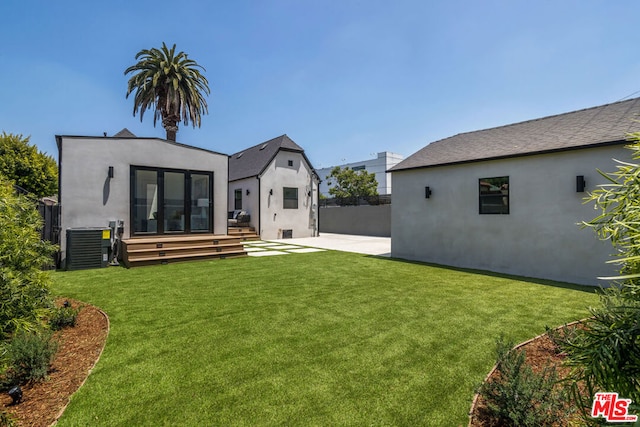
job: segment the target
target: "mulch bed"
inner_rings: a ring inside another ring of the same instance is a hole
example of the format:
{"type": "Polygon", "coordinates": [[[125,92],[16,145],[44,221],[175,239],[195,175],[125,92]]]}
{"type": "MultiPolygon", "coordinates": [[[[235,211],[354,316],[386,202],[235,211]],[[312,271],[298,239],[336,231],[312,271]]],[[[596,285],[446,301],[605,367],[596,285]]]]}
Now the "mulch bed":
{"type": "MultiPolygon", "coordinates": [[[[556,346],[546,333],[531,340],[521,344],[515,347],[526,351],[526,363],[531,367],[534,372],[540,373],[546,368],[555,367],[559,379],[566,378],[569,374],[571,369],[563,364],[566,355],[558,351],[556,346]]],[[[469,427],[499,427],[488,411],[486,405],[482,396],[476,395],[470,411],[470,418],[469,427]]],[[[494,379],[499,375],[494,368],[484,381],[494,379]]],[[[568,425],[566,422],[558,422],[555,426],[562,427],[568,425]]],[[[570,326],[577,327],[581,326],[576,322],[570,326]]]]}
{"type": "Polygon", "coordinates": [[[109,322],[105,313],[93,306],[72,300],[68,300],[73,308],[81,307],[75,327],[66,328],[56,333],[60,345],[47,379],[45,381],[23,386],[23,400],[19,403],[12,406],[12,399],[6,394],[0,395],[0,407],[15,418],[19,426],[40,427],[50,426],[59,418],[69,402],[70,397],[83,384],[102,353],[109,329],[109,322]]]}

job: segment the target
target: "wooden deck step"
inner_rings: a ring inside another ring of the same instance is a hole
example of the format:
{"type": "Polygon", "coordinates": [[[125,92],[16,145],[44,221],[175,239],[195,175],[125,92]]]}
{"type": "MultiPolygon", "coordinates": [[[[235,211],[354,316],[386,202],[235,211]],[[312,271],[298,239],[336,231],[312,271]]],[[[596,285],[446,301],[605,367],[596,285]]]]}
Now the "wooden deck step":
{"type": "Polygon", "coordinates": [[[260,240],[260,236],[256,232],[254,227],[244,226],[229,226],[228,229],[228,236],[240,237],[243,241],[254,240],[260,240]]]}
{"type": "Polygon", "coordinates": [[[171,262],[217,258],[222,259],[247,255],[242,244],[242,236],[216,235],[185,235],[183,236],[160,236],[128,239],[123,241],[123,259],[126,266],[131,267],[143,265],[164,264],[171,262]]]}

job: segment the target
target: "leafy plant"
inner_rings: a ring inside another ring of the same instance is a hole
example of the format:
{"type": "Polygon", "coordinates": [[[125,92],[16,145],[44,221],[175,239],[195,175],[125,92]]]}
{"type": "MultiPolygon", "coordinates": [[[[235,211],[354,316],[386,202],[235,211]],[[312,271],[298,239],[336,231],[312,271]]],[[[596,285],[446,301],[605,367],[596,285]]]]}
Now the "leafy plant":
{"type": "Polygon", "coordinates": [[[52,304],[49,293],[51,278],[48,272],[42,271],[42,266],[52,263],[51,255],[55,250],[55,246],[41,240],[40,235],[42,220],[36,209],[35,201],[27,196],[15,194],[12,184],[0,176],[0,340],[5,339],[17,330],[34,330],[40,326],[52,304]]]}
{"type": "Polygon", "coordinates": [[[568,416],[568,411],[562,403],[566,401],[564,388],[555,386],[558,382],[557,375],[555,368],[545,368],[541,373],[535,373],[530,366],[526,364],[526,351],[513,349],[513,342],[506,343],[502,337],[496,342],[497,364],[497,376],[484,383],[479,390],[480,395],[485,399],[487,408],[499,424],[506,426],[550,426],[555,422],[568,416]]]}
{"type": "Polygon", "coordinates": [[[73,327],[76,325],[77,317],[80,311],[80,307],[75,309],[71,306],[67,307],[63,306],[64,307],[59,307],[52,310],[51,315],[49,322],[50,328],[56,331],[60,330],[66,327],[73,327]]]}
{"type": "Polygon", "coordinates": [[[42,330],[38,332],[30,332],[22,331],[16,334],[11,340],[6,347],[9,364],[9,368],[6,374],[8,384],[21,384],[27,382],[41,380],[45,378],[58,347],[58,343],[54,338],[52,333],[47,331],[42,330]]]}
{"type": "MultiPolygon", "coordinates": [[[[573,376],[576,381],[584,381],[589,392],[602,391],[618,392],[622,396],[633,400],[636,404],[640,402],[640,164],[618,161],[617,171],[610,173],[599,172],[608,181],[592,192],[586,201],[595,203],[595,208],[601,211],[600,215],[582,225],[593,229],[599,238],[610,241],[616,250],[614,262],[620,266],[620,276],[606,278],[612,280],[612,286],[602,291],[600,298],[601,306],[591,309],[592,317],[585,322],[585,327],[563,341],[561,345],[568,354],[568,363],[574,367],[573,376]]],[[[628,146],[634,160],[640,159],[640,134],[636,133],[631,136],[633,143],[628,146]]],[[[582,402],[581,407],[590,407],[591,401],[582,402]]]]}
{"type": "Polygon", "coordinates": [[[359,198],[378,195],[377,188],[378,184],[374,173],[370,173],[365,170],[354,171],[348,167],[342,168],[336,165],[332,170],[330,175],[326,177],[329,181],[329,193],[333,196],[340,199],[347,200],[349,204],[356,204],[359,198]]]}
{"type": "Polygon", "coordinates": [[[17,426],[13,417],[7,413],[3,411],[0,411],[0,427],[12,427],[17,426]]]}
{"type": "Polygon", "coordinates": [[[17,185],[23,188],[38,197],[51,196],[57,194],[58,180],[57,165],[55,160],[49,155],[39,152],[36,146],[29,143],[29,137],[2,132],[0,136],[0,173],[17,185]]]}

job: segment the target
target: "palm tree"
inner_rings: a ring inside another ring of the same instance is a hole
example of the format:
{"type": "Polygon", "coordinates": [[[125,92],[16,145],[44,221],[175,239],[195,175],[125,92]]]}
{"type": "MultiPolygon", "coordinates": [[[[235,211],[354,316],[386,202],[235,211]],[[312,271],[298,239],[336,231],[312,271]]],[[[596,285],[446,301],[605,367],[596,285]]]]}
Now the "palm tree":
{"type": "Polygon", "coordinates": [[[176,44],[170,50],[163,41],[161,49],[154,48],[141,50],[135,57],[138,62],[125,70],[124,74],[135,73],[128,81],[127,97],[135,91],[133,116],[140,108],[140,116],[141,122],[145,110],[155,108],[154,123],[155,128],[157,119],[162,118],[162,124],[166,131],[166,140],[175,141],[179,122],[183,121],[187,125],[191,122],[194,128],[201,125],[201,114],[208,113],[207,105],[204,95],[210,93],[207,80],[201,73],[199,69],[206,70],[182,52],[175,53],[176,44]]]}

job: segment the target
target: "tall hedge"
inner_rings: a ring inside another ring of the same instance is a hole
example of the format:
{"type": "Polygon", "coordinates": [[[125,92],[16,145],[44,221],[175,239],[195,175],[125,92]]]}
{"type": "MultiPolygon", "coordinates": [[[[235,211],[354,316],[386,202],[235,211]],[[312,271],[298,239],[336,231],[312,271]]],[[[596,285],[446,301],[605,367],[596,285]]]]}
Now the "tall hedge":
{"type": "Polygon", "coordinates": [[[17,330],[32,330],[38,327],[52,305],[50,294],[51,275],[41,268],[52,262],[51,256],[55,250],[55,246],[41,240],[40,233],[42,220],[37,210],[36,201],[30,197],[16,194],[12,184],[5,178],[0,175],[0,340],[5,339],[17,330]]]}
{"type": "Polygon", "coordinates": [[[29,137],[3,132],[0,135],[0,174],[11,180],[17,185],[39,197],[53,196],[57,194],[58,188],[58,179],[57,164],[53,157],[39,151],[35,145],[30,145],[29,137]]]}

